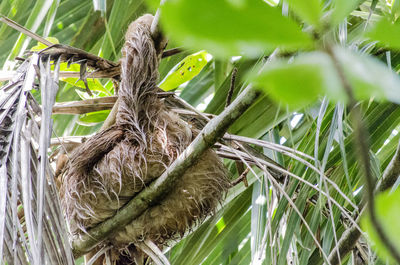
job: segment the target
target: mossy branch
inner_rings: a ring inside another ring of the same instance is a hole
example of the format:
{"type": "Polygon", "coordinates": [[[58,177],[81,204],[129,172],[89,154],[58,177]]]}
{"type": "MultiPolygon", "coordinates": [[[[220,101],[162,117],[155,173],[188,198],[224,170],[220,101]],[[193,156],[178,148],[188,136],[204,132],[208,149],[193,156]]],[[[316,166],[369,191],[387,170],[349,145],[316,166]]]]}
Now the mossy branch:
{"type": "Polygon", "coordinates": [[[224,134],[233,122],[244,113],[245,110],[255,101],[258,96],[258,92],[254,90],[249,86],[238,96],[234,102],[219,115],[210,121],[190,145],[186,149],[170,166],[163,174],[118,211],[114,216],[91,229],[88,232],[72,242],[73,253],[76,258],[88,252],[105,240],[119,229],[124,227],[142,214],[147,209],[155,204],[171,190],[175,183],[185,172],[206,150],[214,145],[224,134]]]}

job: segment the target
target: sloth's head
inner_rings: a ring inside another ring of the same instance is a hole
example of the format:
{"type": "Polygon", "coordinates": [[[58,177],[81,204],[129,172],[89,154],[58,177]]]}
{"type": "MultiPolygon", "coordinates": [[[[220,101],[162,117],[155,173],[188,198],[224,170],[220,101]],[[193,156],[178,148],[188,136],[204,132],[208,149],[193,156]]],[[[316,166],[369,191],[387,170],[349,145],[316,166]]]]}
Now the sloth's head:
{"type": "MultiPolygon", "coordinates": [[[[125,35],[125,40],[129,40],[131,38],[132,34],[138,30],[138,27],[144,27],[150,30],[154,19],[154,16],[150,14],[145,14],[134,21],[130,24],[127,31],[125,35]]],[[[163,51],[167,45],[168,41],[166,37],[162,33],[158,24],[151,36],[154,42],[154,45],[157,52],[158,58],[161,59],[161,56],[163,51]]]]}

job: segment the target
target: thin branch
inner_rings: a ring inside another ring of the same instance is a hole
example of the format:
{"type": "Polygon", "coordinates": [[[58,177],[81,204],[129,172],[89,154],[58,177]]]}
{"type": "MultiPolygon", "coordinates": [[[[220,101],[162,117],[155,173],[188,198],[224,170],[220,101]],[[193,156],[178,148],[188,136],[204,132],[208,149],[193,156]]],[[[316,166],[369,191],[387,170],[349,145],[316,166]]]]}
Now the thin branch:
{"type": "Polygon", "coordinates": [[[231,183],[232,186],[235,186],[242,182],[243,182],[245,187],[248,187],[247,176],[247,175],[250,170],[248,167],[247,167],[240,176],[233,181],[231,183]]]}
{"type": "Polygon", "coordinates": [[[164,51],[161,58],[166,58],[180,53],[183,52],[182,48],[174,48],[164,51]]]}
{"type": "Polygon", "coordinates": [[[235,87],[235,82],[237,74],[237,68],[235,67],[232,71],[231,79],[230,88],[228,92],[225,108],[229,106],[231,103],[231,102],[233,95],[235,87]]]}
{"type": "Polygon", "coordinates": [[[114,105],[117,100],[117,96],[111,96],[109,97],[104,97],[79,101],[72,101],[68,102],[56,103],[53,107],[52,114],[82,114],[97,111],[111,109],[114,105]]]}
{"type": "Polygon", "coordinates": [[[88,231],[88,232],[72,242],[74,256],[78,257],[88,252],[101,242],[107,239],[112,233],[125,226],[141,215],[144,211],[150,207],[162,197],[170,191],[174,184],[195,161],[209,148],[214,145],[214,143],[220,139],[229,127],[258,97],[258,93],[249,86],[240,95],[231,105],[219,115],[210,121],[190,145],[186,149],[171,165],[164,173],[117,212],[114,216],[88,231]]]}
{"type": "MultiPolygon", "coordinates": [[[[327,54],[331,57],[335,68],[338,74],[349,99],[349,107],[353,110],[355,127],[355,131],[358,153],[360,162],[364,171],[366,192],[367,205],[366,206],[372,223],[380,239],[389,251],[393,258],[400,264],[400,254],[391,240],[385,232],[376,214],[375,207],[375,180],[372,172],[369,155],[369,144],[366,126],[362,118],[362,114],[360,105],[356,101],[354,96],[352,87],[343,70],[336,56],[332,47],[328,46],[326,50],[327,54]]],[[[338,245],[342,246],[343,249],[349,251],[347,247],[351,244],[344,244],[343,236],[338,245]]],[[[337,264],[338,260],[336,260],[337,256],[332,252],[329,259],[336,262],[330,262],[333,264],[337,264]]],[[[347,236],[356,237],[356,234],[351,234],[349,229],[349,233],[344,235],[347,236]]],[[[340,255],[342,258],[343,253],[339,250],[340,255]]]]}

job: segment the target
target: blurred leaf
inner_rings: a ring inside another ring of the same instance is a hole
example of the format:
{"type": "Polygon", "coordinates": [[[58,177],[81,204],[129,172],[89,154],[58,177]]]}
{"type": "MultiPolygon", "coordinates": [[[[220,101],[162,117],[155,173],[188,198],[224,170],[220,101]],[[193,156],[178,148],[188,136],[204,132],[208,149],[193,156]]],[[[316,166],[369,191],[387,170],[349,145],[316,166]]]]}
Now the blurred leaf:
{"type": "Polygon", "coordinates": [[[333,3],[334,6],[333,11],[331,16],[331,20],[333,25],[336,25],[343,21],[353,10],[357,8],[361,0],[334,0],[333,3]]]}
{"type": "Polygon", "coordinates": [[[294,108],[302,107],[312,102],[317,99],[319,95],[326,94],[337,100],[345,100],[346,97],[329,56],[321,52],[316,52],[298,56],[291,64],[283,61],[279,61],[271,64],[263,69],[257,76],[253,77],[256,85],[261,87],[266,92],[277,100],[287,104],[294,108]]]}
{"type": "Polygon", "coordinates": [[[279,9],[271,6],[261,0],[240,0],[236,1],[214,0],[173,0],[167,2],[162,8],[163,16],[161,16],[162,24],[170,35],[173,38],[186,46],[201,49],[205,49],[213,54],[213,56],[226,56],[244,54],[250,56],[256,56],[261,54],[267,50],[271,50],[279,46],[289,48],[308,47],[311,43],[310,37],[305,33],[301,31],[298,25],[286,17],[283,17],[279,9]]]}
{"type": "Polygon", "coordinates": [[[396,19],[399,16],[400,12],[400,1],[398,0],[392,0],[392,7],[391,9],[392,13],[395,17],[396,19]]]}
{"type": "Polygon", "coordinates": [[[202,51],[195,53],[186,57],[171,69],[167,76],[163,79],[159,85],[159,87],[165,91],[168,91],[176,88],[180,85],[186,82],[191,80],[198,75],[207,63],[208,62],[207,57],[208,53],[205,51],[202,51]]]}
{"type": "Polygon", "coordinates": [[[388,47],[395,49],[400,49],[400,25],[391,23],[388,19],[384,18],[383,18],[374,25],[374,26],[366,35],[373,40],[379,41],[378,45],[388,47]]]}
{"type": "MultiPolygon", "coordinates": [[[[376,211],[379,220],[383,228],[386,232],[386,235],[390,238],[392,243],[400,250],[400,229],[398,229],[398,225],[400,218],[400,191],[398,188],[394,193],[387,192],[383,193],[376,196],[376,211]]],[[[378,254],[385,259],[393,259],[383,243],[381,241],[368,215],[364,215],[362,218],[362,228],[366,230],[370,238],[375,244],[378,254]]]]}
{"type": "Polygon", "coordinates": [[[386,65],[374,58],[369,56],[363,55],[341,48],[335,48],[335,53],[343,68],[346,75],[353,87],[356,99],[363,100],[367,100],[374,96],[377,99],[383,100],[383,99],[400,104],[400,78],[386,65]]]}
{"type": "Polygon", "coordinates": [[[320,0],[310,0],[306,1],[302,0],[288,0],[287,2],[292,9],[302,18],[308,23],[313,25],[317,25],[321,16],[322,12],[322,6],[320,0]]]}
{"type": "Polygon", "coordinates": [[[85,126],[92,126],[104,121],[107,117],[110,112],[110,110],[102,110],[104,111],[100,111],[88,113],[80,116],[77,122],[78,122],[78,124],[85,126]]]}
{"type": "MultiPolygon", "coordinates": [[[[291,64],[280,60],[271,64],[260,72],[257,76],[253,76],[256,85],[259,86],[277,100],[287,104],[294,108],[303,107],[317,99],[319,95],[326,95],[334,101],[338,101],[345,102],[347,97],[342,87],[341,82],[330,58],[325,54],[321,52],[314,52],[298,56],[291,64]]],[[[400,78],[386,66],[377,60],[370,57],[361,55],[342,48],[336,47],[335,53],[354,91],[356,99],[361,100],[367,100],[372,97],[377,99],[400,103],[400,78]]]]}

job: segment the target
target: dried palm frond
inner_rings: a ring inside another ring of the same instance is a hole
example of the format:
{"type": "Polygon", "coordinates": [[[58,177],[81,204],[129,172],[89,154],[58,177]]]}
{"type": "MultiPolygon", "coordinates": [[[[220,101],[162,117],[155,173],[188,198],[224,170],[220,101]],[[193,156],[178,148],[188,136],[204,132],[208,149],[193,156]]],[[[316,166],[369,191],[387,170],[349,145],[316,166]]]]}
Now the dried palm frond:
{"type": "Polygon", "coordinates": [[[28,60],[24,61],[18,69],[18,75],[0,90],[0,192],[0,263],[5,262],[9,264],[74,264],[73,258],[68,240],[65,221],[61,212],[56,188],[54,184],[53,171],[49,164],[48,157],[49,140],[51,136],[51,113],[58,87],[58,63],[54,74],[50,73],[50,61],[41,62],[37,54],[33,54],[28,60]],[[40,108],[30,93],[38,79],[40,83],[42,107],[40,108]],[[40,77],[39,79],[35,68],[39,69],[40,77]]]}

